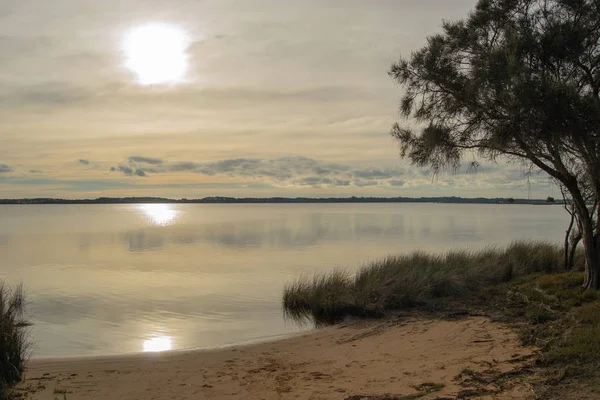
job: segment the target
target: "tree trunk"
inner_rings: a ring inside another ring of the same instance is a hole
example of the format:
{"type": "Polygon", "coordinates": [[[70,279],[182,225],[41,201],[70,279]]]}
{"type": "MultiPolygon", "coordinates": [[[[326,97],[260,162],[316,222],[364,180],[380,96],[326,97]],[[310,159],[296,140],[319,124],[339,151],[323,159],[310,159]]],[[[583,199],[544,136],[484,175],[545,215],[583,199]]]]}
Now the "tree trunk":
{"type": "Polygon", "coordinates": [[[575,214],[571,212],[571,220],[567,230],[566,231],[565,239],[564,244],[564,266],[565,270],[568,270],[572,268],[572,266],[570,262],[571,258],[570,256],[571,252],[569,248],[570,241],[569,241],[572,229],[574,224],[575,218],[575,214]]]}
{"type": "Polygon", "coordinates": [[[574,237],[570,244],[570,246],[568,258],[568,270],[572,270],[575,266],[574,260],[577,248],[578,245],[582,238],[582,235],[579,233],[578,235],[574,237]]]}
{"type": "Polygon", "coordinates": [[[586,289],[600,289],[600,241],[598,236],[594,235],[592,223],[591,219],[587,217],[587,221],[581,221],[584,228],[583,235],[583,241],[586,261],[584,287],[586,289]]]}
{"type": "Polygon", "coordinates": [[[583,289],[600,289],[600,241],[594,229],[594,216],[587,207],[586,201],[578,190],[570,190],[577,212],[578,221],[583,237],[583,241],[586,265],[585,266],[585,275],[583,289]]]}

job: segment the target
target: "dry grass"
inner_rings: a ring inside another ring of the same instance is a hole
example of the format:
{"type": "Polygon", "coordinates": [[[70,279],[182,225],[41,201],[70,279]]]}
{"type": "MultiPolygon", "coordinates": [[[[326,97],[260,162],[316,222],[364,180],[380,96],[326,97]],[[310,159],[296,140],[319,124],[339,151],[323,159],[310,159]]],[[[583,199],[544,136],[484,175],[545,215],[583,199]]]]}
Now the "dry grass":
{"type": "Polygon", "coordinates": [[[11,290],[4,283],[0,283],[0,399],[8,398],[11,386],[21,381],[26,364],[28,347],[27,330],[28,323],[25,319],[24,308],[25,310],[25,302],[22,287],[18,286],[11,290]]]}
{"type": "Polygon", "coordinates": [[[532,273],[558,271],[562,266],[562,248],[545,242],[514,242],[505,249],[489,248],[478,251],[457,250],[440,255],[432,255],[421,252],[386,258],[363,267],[354,275],[340,269],[328,274],[301,278],[285,286],[283,297],[283,307],[286,316],[300,323],[311,321],[318,325],[335,323],[347,316],[383,316],[387,311],[409,308],[423,304],[432,299],[467,295],[485,287],[510,280],[514,277],[532,273]]]}

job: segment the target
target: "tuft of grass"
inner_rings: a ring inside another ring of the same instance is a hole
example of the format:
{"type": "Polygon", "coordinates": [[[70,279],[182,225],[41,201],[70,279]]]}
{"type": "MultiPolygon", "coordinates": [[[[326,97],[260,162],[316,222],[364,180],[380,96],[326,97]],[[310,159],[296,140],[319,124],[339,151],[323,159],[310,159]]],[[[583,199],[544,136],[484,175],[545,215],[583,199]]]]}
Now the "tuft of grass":
{"type": "Polygon", "coordinates": [[[554,320],[556,318],[554,312],[548,308],[541,306],[533,306],[526,312],[526,316],[529,322],[536,324],[543,324],[550,321],[554,320]]]}
{"type": "Polygon", "coordinates": [[[12,386],[22,380],[24,370],[27,359],[28,344],[27,331],[29,324],[25,318],[25,303],[22,286],[18,286],[11,290],[4,283],[0,282],[0,398],[8,397],[12,386]]]}
{"type": "Polygon", "coordinates": [[[349,291],[350,283],[350,275],[346,270],[338,269],[327,275],[323,274],[314,276],[311,280],[301,278],[285,287],[284,292],[284,312],[286,317],[299,322],[303,322],[307,315],[314,315],[319,324],[337,323],[339,316],[349,313],[356,313],[352,308],[352,297],[349,291]]]}
{"type": "Polygon", "coordinates": [[[548,273],[555,272],[561,269],[563,265],[563,247],[546,242],[517,241],[510,244],[505,250],[503,263],[512,266],[514,275],[521,275],[535,273],[548,273]]]}
{"type": "MultiPolygon", "coordinates": [[[[334,324],[347,316],[384,316],[388,311],[405,309],[425,304],[435,299],[465,296],[476,292],[483,288],[529,274],[554,272],[562,270],[562,247],[545,242],[514,242],[505,249],[491,247],[478,251],[455,250],[437,256],[420,252],[384,258],[362,268],[352,276],[346,271],[336,270],[329,274],[301,278],[285,286],[283,296],[283,308],[286,316],[300,323],[311,321],[318,325],[334,324]]],[[[541,311],[530,317],[540,323],[550,320],[550,314],[541,311]]]]}

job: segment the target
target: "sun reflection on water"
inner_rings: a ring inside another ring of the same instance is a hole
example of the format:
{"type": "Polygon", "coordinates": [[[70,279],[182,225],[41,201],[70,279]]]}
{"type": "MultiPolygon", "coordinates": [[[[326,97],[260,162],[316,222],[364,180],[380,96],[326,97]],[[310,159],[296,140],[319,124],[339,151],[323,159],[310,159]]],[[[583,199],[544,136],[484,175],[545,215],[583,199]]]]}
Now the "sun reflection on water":
{"type": "Polygon", "coordinates": [[[155,225],[163,226],[168,225],[174,222],[178,216],[179,212],[173,205],[167,204],[142,204],[138,206],[140,210],[147,217],[145,218],[155,225]]]}
{"type": "Polygon", "coordinates": [[[143,352],[157,352],[168,351],[173,349],[173,342],[171,337],[167,336],[158,336],[145,340],[143,343],[143,352]]]}

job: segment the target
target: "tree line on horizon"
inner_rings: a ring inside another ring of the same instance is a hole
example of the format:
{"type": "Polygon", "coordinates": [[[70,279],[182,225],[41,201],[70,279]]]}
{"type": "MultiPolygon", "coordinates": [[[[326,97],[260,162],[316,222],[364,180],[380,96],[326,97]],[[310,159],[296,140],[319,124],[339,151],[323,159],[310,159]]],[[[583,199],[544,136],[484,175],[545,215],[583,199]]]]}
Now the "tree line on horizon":
{"type": "Polygon", "coordinates": [[[114,204],[175,203],[205,203],[209,204],[216,203],[433,203],[486,204],[533,204],[556,203],[555,198],[539,199],[491,198],[480,197],[474,198],[467,198],[452,196],[411,198],[413,197],[339,197],[321,198],[299,197],[294,198],[280,197],[253,198],[249,197],[242,198],[213,196],[196,199],[174,199],[158,197],[124,197],[120,198],[102,197],[94,199],[69,199],[47,198],[0,199],[0,204],[8,205],[13,204],[114,204]]]}

